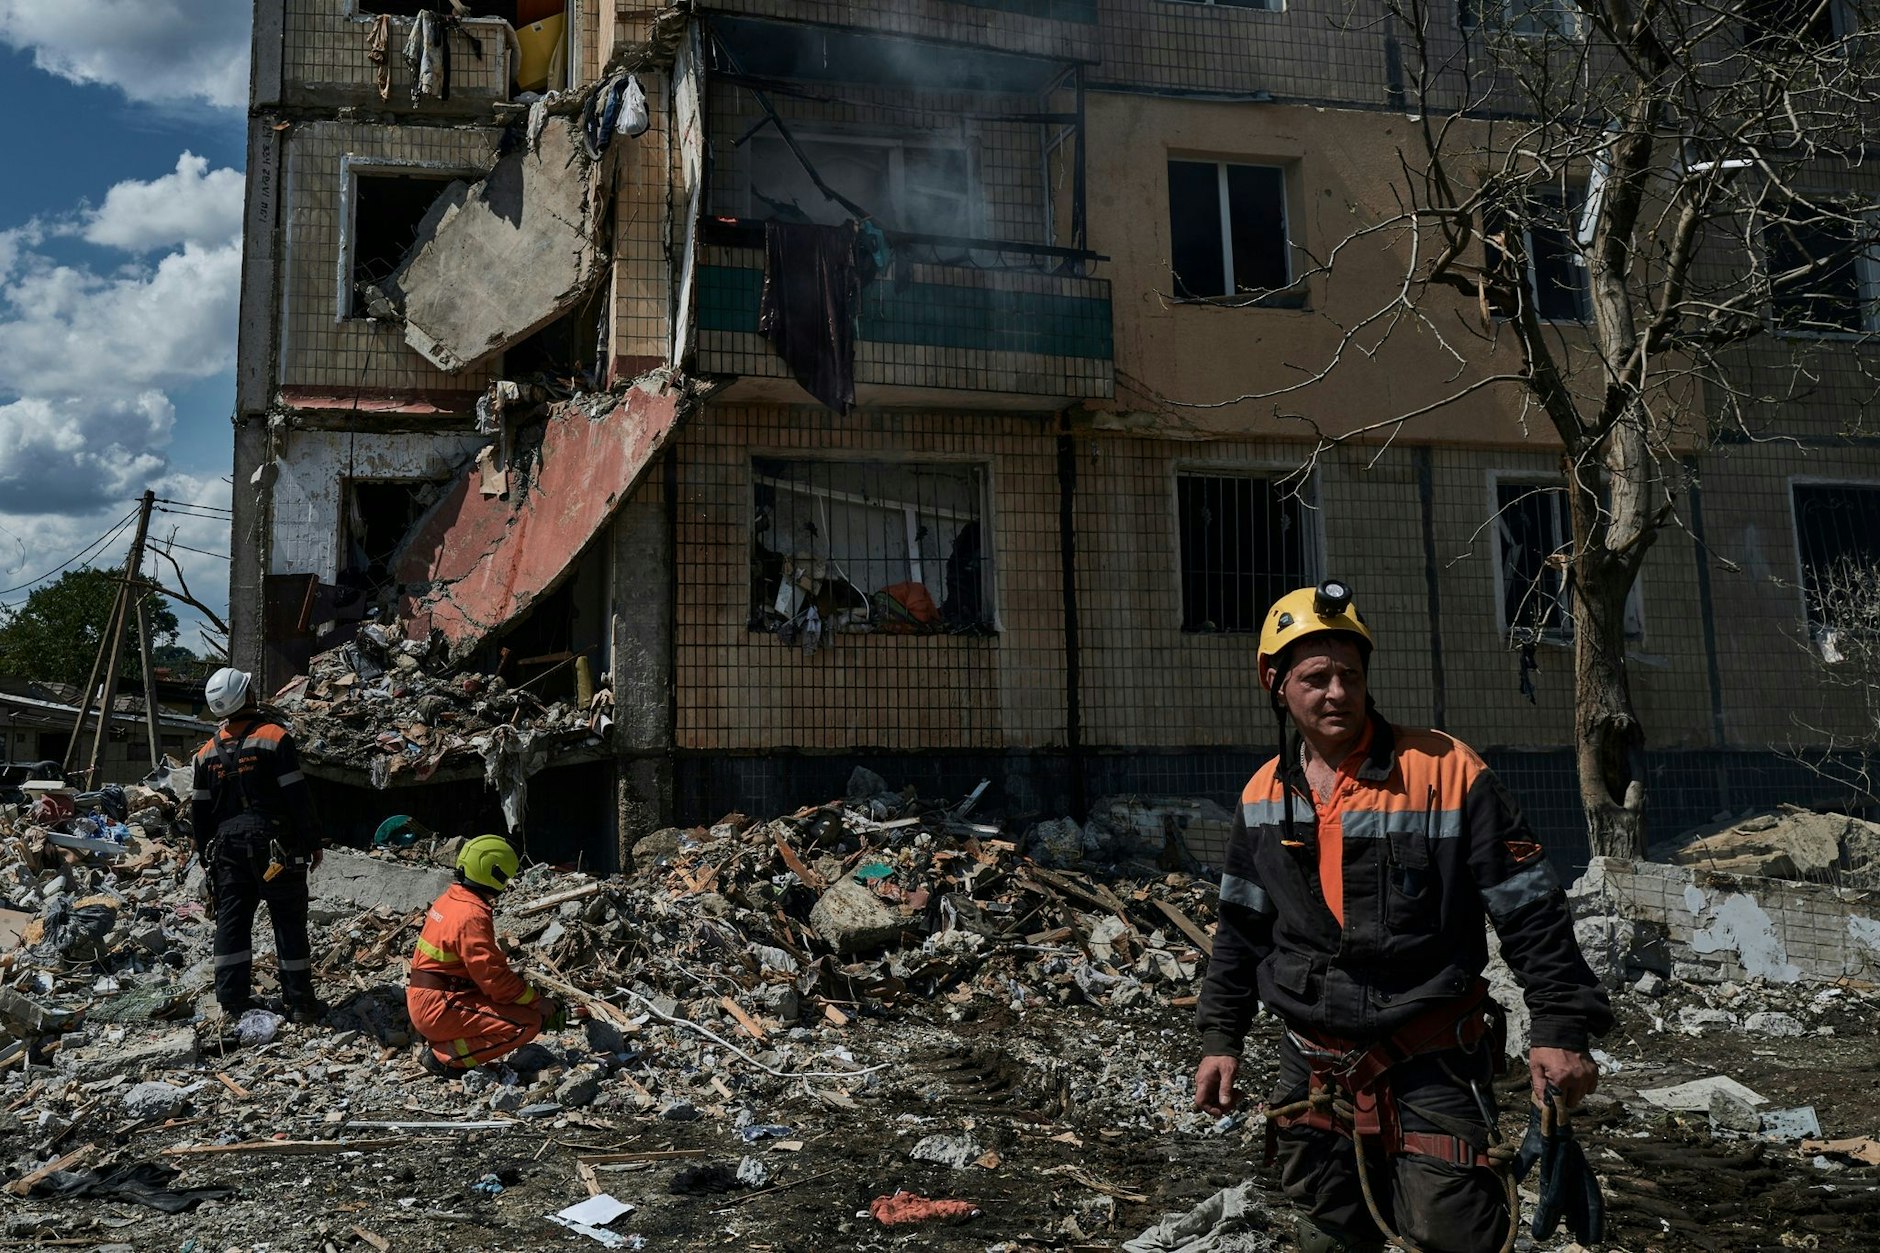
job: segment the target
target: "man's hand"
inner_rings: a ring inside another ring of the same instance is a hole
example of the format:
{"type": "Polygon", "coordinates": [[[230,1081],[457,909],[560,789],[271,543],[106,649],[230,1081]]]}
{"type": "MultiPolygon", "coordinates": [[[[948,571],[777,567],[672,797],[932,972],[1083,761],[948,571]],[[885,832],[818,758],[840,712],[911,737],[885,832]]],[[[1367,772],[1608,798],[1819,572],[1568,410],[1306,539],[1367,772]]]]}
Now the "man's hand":
{"type": "Polygon", "coordinates": [[[549,997],[543,999],[542,1007],[543,1019],[543,1030],[553,1032],[563,1030],[568,1024],[568,1010],[565,1004],[556,998],[549,997]]]}
{"type": "Polygon", "coordinates": [[[1195,1074],[1194,1108],[1221,1117],[1229,1113],[1237,1102],[1238,1095],[1234,1088],[1240,1061],[1235,1057],[1218,1055],[1203,1058],[1195,1074]]]}
{"type": "Polygon", "coordinates": [[[1597,1089],[1599,1074],[1597,1066],[1588,1053],[1548,1047],[1535,1047],[1530,1050],[1529,1062],[1534,1098],[1537,1103],[1546,1103],[1545,1088],[1550,1084],[1558,1090],[1571,1110],[1597,1089]]]}

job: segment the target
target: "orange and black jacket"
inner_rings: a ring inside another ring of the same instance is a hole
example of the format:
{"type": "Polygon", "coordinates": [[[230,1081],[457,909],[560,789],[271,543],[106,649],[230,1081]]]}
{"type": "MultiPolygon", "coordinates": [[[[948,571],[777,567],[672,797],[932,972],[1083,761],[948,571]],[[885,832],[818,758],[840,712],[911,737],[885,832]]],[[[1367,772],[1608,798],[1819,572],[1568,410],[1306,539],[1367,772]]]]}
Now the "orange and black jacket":
{"type": "Polygon", "coordinates": [[[1297,1031],[1356,1042],[1382,1039],[1446,1000],[1461,1000],[1487,964],[1484,916],[1495,926],[1505,959],[1524,986],[1534,1045],[1581,1050],[1612,1025],[1607,999],[1577,946],[1568,902],[1552,867],[1509,793],[1473,750],[1439,731],[1396,728],[1373,711],[1366,742],[1341,765],[1330,797],[1316,807],[1300,767],[1296,741],[1286,754],[1285,783],[1294,790],[1289,836],[1278,759],[1264,765],[1245,788],[1231,837],[1220,894],[1220,923],[1196,1013],[1206,1055],[1238,1054],[1259,1001],[1297,1031]]]}
{"type": "Polygon", "coordinates": [[[288,851],[307,853],[320,845],[318,831],[294,742],[285,728],[267,718],[258,715],[224,721],[212,738],[197,751],[193,763],[192,834],[198,850],[220,831],[278,832],[295,846],[288,851]],[[224,754],[234,763],[240,778],[225,777],[224,754]]]}

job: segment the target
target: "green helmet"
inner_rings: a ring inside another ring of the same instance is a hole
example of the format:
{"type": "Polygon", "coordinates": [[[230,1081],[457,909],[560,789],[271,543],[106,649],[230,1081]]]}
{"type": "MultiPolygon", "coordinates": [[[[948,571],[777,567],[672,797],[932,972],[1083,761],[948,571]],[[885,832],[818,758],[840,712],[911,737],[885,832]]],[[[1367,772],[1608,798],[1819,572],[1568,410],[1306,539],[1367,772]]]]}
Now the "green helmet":
{"type": "Polygon", "coordinates": [[[519,868],[518,854],[504,838],[494,835],[483,835],[471,839],[462,847],[457,862],[457,870],[469,882],[500,892],[504,890],[519,868]]]}

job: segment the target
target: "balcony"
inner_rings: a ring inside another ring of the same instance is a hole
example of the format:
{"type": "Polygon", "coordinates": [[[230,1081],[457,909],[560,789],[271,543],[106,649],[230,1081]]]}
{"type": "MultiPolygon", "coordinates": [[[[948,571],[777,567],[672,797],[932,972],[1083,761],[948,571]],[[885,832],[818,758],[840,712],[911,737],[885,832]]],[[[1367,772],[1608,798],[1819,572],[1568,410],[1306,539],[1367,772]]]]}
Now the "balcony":
{"type": "MultiPolygon", "coordinates": [[[[1028,245],[973,240],[975,264],[909,259],[953,254],[953,249],[922,237],[889,235],[898,253],[894,264],[863,291],[855,351],[856,400],[861,404],[976,403],[1052,408],[1074,400],[1109,398],[1113,392],[1112,312],[1108,281],[1064,272],[980,268],[991,254],[1040,262],[1073,262],[1085,254],[1028,245]]],[[[709,221],[698,279],[696,368],[701,374],[739,377],[733,395],[772,400],[797,400],[787,367],[757,328],[765,264],[761,223],[709,221]]]]}
{"type": "Polygon", "coordinates": [[[717,14],[732,18],[783,19],[845,27],[860,33],[888,33],[913,39],[938,41],[1053,60],[1093,63],[1100,59],[1099,0],[877,0],[873,4],[854,0],[715,0],[698,6],[708,21],[718,24],[717,14]]]}

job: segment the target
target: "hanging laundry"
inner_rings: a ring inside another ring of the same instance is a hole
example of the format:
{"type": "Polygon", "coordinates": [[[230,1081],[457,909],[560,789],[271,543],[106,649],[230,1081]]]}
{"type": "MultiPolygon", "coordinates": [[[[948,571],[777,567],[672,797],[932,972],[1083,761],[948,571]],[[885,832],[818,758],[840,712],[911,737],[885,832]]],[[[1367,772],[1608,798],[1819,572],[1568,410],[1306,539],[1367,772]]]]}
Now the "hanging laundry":
{"type": "Polygon", "coordinates": [[[599,160],[616,134],[635,139],[650,127],[650,116],[644,89],[636,75],[621,72],[589,96],[583,107],[583,134],[590,159],[599,160]]]}
{"type": "Polygon", "coordinates": [[[412,101],[414,105],[430,95],[447,101],[449,85],[449,48],[444,24],[439,14],[427,9],[417,12],[403,49],[403,56],[412,79],[412,101]]]}
{"type": "Polygon", "coordinates": [[[391,92],[391,66],[388,53],[391,27],[391,14],[380,14],[368,30],[366,44],[367,61],[374,66],[374,84],[381,101],[389,101],[391,92]]]}
{"type": "Polygon", "coordinates": [[[765,228],[765,276],[760,304],[759,329],[775,347],[797,381],[816,399],[841,413],[853,405],[855,323],[862,289],[877,271],[874,246],[861,247],[863,229],[853,222],[837,226],[769,221],[765,228]]]}

